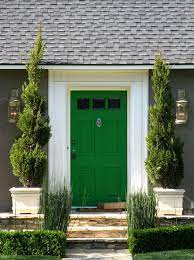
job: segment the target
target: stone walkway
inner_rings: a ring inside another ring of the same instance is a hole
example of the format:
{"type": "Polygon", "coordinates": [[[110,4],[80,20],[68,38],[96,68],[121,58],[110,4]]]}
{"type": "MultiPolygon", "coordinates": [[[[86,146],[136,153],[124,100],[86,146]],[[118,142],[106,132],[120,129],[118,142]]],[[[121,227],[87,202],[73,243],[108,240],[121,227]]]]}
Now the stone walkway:
{"type": "Polygon", "coordinates": [[[128,251],[127,249],[122,250],[104,249],[88,249],[90,250],[84,249],[70,249],[68,250],[67,251],[67,258],[64,258],[64,260],[68,260],[67,259],[71,260],[76,259],[74,260],[83,259],[94,259],[99,260],[103,259],[112,260],[131,260],[133,259],[131,255],[128,251]]]}

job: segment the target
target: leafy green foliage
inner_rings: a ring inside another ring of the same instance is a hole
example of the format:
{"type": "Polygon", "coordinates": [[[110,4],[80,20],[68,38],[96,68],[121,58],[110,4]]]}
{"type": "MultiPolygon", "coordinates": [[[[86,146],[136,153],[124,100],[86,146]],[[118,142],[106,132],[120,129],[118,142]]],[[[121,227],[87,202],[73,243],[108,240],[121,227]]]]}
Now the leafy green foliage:
{"type": "Polygon", "coordinates": [[[148,193],[141,191],[137,192],[136,192],[129,194],[127,201],[127,213],[128,225],[129,233],[135,229],[152,228],[156,226],[156,202],[155,197],[153,193],[148,193]]]}
{"type": "Polygon", "coordinates": [[[47,179],[46,179],[43,186],[41,200],[41,211],[44,215],[42,226],[43,229],[48,230],[58,230],[63,231],[67,236],[67,230],[69,219],[71,207],[71,196],[70,192],[66,186],[67,185],[61,183],[59,184],[56,180],[52,180],[52,183],[48,183],[47,179]]]}
{"type": "Polygon", "coordinates": [[[161,56],[156,57],[152,78],[152,85],[154,94],[154,98],[155,104],[150,107],[149,114],[149,131],[147,139],[148,157],[146,161],[146,169],[150,179],[151,183],[155,186],[161,186],[164,188],[176,188],[180,183],[183,177],[184,168],[183,157],[182,158],[183,150],[183,145],[179,139],[175,135],[175,120],[174,113],[175,103],[171,92],[171,88],[169,82],[169,75],[170,73],[169,68],[161,56]]]}
{"type": "Polygon", "coordinates": [[[0,255],[36,255],[40,256],[45,255],[57,256],[64,257],[65,255],[66,236],[65,236],[64,232],[56,231],[26,231],[24,232],[20,231],[14,232],[0,231],[0,255]]]}
{"type": "Polygon", "coordinates": [[[24,107],[23,111],[19,115],[17,125],[21,132],[21,137],[15,140],[15,141],[10,152],[10,159],[12,164],[13,170],[13,174],[18,177],[21,183],[25,186],[30,187],[37,186],[41,186],[46,169],[47,156],[44,147],[48,142],[51,135],[50,133],[49,118],[45,115],[46,109],[46,99],[40,95],[40,90],[41,70],[38,66],[43,56],[44,50],[44,44],[42,38],[42,33],[40,29],[39,31],[34,46],[30,53],[30,58],[28,63],[26,67],[28,75],[28,83],[25,82],[22,88],[22,99],[24,103],[24,107]]]}
{"type": "Polygon", "coordinates": [[[129,248],[130,252],[134,254],[139,253],[153,252],[160,251],[174,250],[183,249],[194,249],[194,226],[178,226],[174,227],[165,227],[149,229],[133,230],[133,232],[129,233],[129,248]]]}

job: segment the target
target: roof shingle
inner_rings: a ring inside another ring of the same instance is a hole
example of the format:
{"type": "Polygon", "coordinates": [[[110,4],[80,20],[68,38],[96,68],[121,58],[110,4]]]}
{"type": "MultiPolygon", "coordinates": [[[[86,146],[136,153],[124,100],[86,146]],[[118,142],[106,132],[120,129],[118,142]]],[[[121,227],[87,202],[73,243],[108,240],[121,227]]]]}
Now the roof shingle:
{"type": "Polygon", "coordinates": [[[49,64],[153,64],[155,54],[161,51],[170,64],[190,64],[194,63],[194,4],[193,0],[176,0],[172,1],[166,0],[92,0],[49,0],[45,1],[39,0],[0,0],[0,64],[22,64],[26,62],[27,54],[33,43],[36,35],[38,24],[41,22],[43,26],[43,37],[46,43],[46,48],[44,58],[44,63],[49,64]]]}

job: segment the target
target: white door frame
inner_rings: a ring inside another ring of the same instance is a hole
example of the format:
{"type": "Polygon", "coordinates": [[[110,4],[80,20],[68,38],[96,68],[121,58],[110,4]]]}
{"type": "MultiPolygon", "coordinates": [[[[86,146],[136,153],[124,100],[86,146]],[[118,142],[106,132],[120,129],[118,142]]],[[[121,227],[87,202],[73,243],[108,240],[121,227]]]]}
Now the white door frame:
{"type": "Polygon", "coordinates": [[[81,71],[49,70],[48,97],[48,109],[50,120],[52,136],[49,143],[49,152],[48,156],[49,160],[49,179],[55,179],[60,184],[62,184],[64,179],[67,186],[70,187],[70,162],[70,115],[71,117],[70,105],[71,91],[76,90],[123,90],[127,91],[127,181],[128,179],[127,190],[129,192],[133,190],[143,189],[147,190],[147,175],[145,171],[144,163],[147,155],[146,142],[145,138],[147,134],[148,120],[148,71],[117,71],[81,71]]]}

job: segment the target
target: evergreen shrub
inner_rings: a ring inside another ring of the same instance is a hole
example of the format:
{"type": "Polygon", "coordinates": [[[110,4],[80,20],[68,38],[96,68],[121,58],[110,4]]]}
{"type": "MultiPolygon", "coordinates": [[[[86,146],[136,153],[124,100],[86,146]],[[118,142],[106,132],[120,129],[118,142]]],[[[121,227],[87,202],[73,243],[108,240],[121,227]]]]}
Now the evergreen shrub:
{"type": "Polygon", "coordinates": [[[194,226],[178,226],[174,227],[172,226],[170,227],[164,227],[148,229],[134,230],[132,231],[134,232],[129,233],[129,251],[133,254],[151,252],[186,249],[194,249],[194,226]]]}
{"type": "Polygon", "coordinates": [[[150,180],[153,185],[165,188],[176,188],[180,183],[183,177],[184,168],[183,157],[183,144],[180,139],[175,136],[175,115],[174,117],[175,104],[170,83],[170,71],[168,66],[162,58],[161,56],[157,56],[155,62],[152,78],[152,85],[154,96],[154,105],[150,107],[149,112],[149,131],[147,139],[148,156],[146,162],[146,170],[148,174],[150,180]]]}
{"type": "Polygon", "coordinates": [[[17,232],[0,231],[0,255],[22,255],[20,256],[29,255],[33,255],[42,256],[44,255],[65,257],[66,236],[65,236],[64,232],[56,231],[15,231],[17,232]]]}
{"type": "Polygon", "coordinates": [[[22,88],[22,99],[24,103],[24,109],[19,115],[17,122],[17,126],[21,133],[20,137],[15,140],[11,149],[10,154],[10,158],[13,170],[13,174],[18,177],[21,183],[26,187],[34,187],[42,185],[44,175],[46,170],[47,162],[47,154],[45,150],[45,146],[48,142],[51,135],[50,133],[49,118],[46,114],[46,99],[40,95],[41,70],[39,67],[40,62],[43,56],[44,50],[44,45],[42,37],[42,32],[39,30],[34,46],[30,53],[29,61],[26,67],[28,76],[28,83],[25,82],[22,88]]]}

